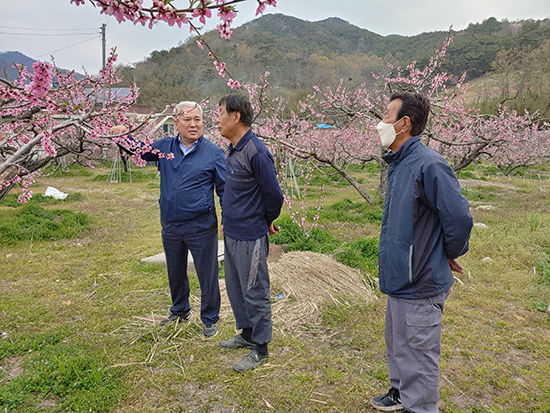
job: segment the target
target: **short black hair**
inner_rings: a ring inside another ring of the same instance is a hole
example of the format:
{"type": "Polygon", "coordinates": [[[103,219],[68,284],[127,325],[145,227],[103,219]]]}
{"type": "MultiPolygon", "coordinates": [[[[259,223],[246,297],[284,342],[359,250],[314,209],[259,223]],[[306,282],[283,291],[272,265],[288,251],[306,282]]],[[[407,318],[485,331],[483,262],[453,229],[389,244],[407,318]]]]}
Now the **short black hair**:
{"type": "Polygon", "coordinates": [[[402,105],[397,115],[398,120],[407,115],[411,120],[411,135],[416,136],[421,134],[425,128],[430,111],[430,103],[427,97],[419,93],[407,91],[399,91],[393,93],[390,98],[390,102],[399,99],[402,101],[402,105]]]}
{"type": "Polygon", "coordinates": [[[220,99],[219,106],[225,105],[226,111],[229,113],[236,112],[240,112],[240,119],[243,124],[247,126],[251,126],[253,119],[253,109],[251,104],[246,98],[238,94],[234,93],[225,96],[220,99]]]}

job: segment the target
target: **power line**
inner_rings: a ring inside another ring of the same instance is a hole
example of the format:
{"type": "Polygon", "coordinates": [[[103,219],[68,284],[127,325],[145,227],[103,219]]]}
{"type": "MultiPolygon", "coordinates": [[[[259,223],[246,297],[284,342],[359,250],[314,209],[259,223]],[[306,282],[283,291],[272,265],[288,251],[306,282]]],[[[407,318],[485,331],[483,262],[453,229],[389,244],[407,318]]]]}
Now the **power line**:
{"type": "Polygon", "coordinates": [[[0,25],[0,28],[7,29],[28,30],[49,31],[85,31],[98,29],[96,27],[86,28],[73,28],[75,29],[61,28],[56,29],[54,28],[50,28],[24,27],[4,26],[0,25]]]}
{"type": "Polygon", "coordinates": [[[37,56],[37,58],[52,54],[69,48],[73,47],[86,42],[94,40],[97,40],[98,37],[96,35],[96,37],[86,40],[76,43],[72,45],[67,46],[63,48],[46,53],[39,56],[37,56]]]}
{"type": "Polygon", "coordinates": [[[36,36],[80,36],[96,34],[97,32],[76,33],[70,34],[72,33],[59,33],[55,34],[43,33],[26,33],[4,32],[0,32],[0,34],[9,35],[15,35],[36,36]]]}

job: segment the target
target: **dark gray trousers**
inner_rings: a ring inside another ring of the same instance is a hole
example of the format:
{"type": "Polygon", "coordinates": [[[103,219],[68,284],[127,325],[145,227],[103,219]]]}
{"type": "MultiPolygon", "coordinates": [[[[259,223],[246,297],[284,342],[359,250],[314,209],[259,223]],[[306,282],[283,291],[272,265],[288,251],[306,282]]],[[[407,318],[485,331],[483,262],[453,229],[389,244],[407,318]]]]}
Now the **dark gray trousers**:
{"type": "Polygon", "coordinates": [[[224,254],[225,266],[225,280],[228,297],[235,317],[237,329],[252,328],[252,340],[257,344],[265,344],[270,342],[272,337],[272,326],[270,292],[270,282],[268,273],[267,260],[269,245],[268,234],[263,237],[253,241],[235,240],[225,235],[224,240],[225,250],[224,254]]]}
{"type": "Polygon", "coordinates": [[[191,310],[189,301],[190,287],[187,271],[188,259],[188,250],[192,253],[194,263],[201,289],[201,311],[200,318],[204,324],[215,324],[219,319],[220,299],[217,251],[218,247],[217,228],[217,218],[215,213],[207,213],[195,219],[177,224],[171,224],[163,223],[162,238],[166,259],[167,269],[172,300],[173,305],[170,309],[173,314],[184,315],[191,310]]]}
{"type": "Polygon", "coordinates": [[[442,315],[445,300],[449,294],[449,290],[431,298],[413,300],[401,299],[388,296],[385,326],[385,334],[388,366],[391,386],[400,391],[401,402],[404,408],[414,413],[437,413],[439,396],[439,358],[441,350],[441,333],[442,315]]]}

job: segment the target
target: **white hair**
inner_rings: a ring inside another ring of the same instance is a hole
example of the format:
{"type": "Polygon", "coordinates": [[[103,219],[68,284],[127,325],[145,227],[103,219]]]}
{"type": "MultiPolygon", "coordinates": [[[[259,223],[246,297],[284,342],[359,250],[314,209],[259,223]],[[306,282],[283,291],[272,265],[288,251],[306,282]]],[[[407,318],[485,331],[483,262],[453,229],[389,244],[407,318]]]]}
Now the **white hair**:
{"type": "Polygon", "coordinates": [[[183,113],[183,109],[186,108],[198,108],[200,113],[201,117],[203,116],[203,110],[201,106],[197,103],[192,101],[183,101],[179,103],[178,103],[174,109],[174,115],[177,116],[183,113]]]}

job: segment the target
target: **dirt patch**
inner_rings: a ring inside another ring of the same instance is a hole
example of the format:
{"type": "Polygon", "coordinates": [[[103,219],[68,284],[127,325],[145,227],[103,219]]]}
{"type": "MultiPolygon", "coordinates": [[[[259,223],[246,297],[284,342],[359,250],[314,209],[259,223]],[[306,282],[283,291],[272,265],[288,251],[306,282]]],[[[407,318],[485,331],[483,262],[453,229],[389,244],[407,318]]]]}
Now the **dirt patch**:
{"type": "Polygon", "coordinates": [[[0,364],[0,368],[7,373],[9,377],[13,378],[23,374],[23,370],[22,365],[23,357],[11,357],[6,359],[0,364]]]}
{"type": "Polygon", "coordinates": [[[282,245],[274,244],[270,243],[269,248],[269,253],[267,259],[268,263],[274,263],[280,260],[285,252],[284,250],[284,246],[282,245]]]}

